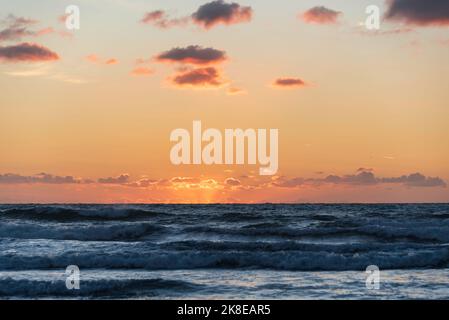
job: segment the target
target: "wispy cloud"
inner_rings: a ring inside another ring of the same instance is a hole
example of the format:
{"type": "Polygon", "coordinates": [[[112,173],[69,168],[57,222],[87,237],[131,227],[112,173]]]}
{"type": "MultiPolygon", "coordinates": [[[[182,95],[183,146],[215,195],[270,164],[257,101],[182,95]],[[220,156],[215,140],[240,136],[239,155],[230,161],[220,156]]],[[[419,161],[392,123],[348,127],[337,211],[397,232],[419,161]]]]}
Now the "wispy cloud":
{"type": "Polygon", "coordinates": [[[72,34],[65,31],[58,31],[51,27],[46,27],[39,29],[34,28],[40,22],[33,19],[21,17],[17,17],[10,14],[6,19],[0,21],[0,25],[5,25],[4,29],[0,30],[0,42],[5,41],[18,41],[24,38],[29,37],[40,37],[46,35],[54,34],[66,37],[67,36],[72,36],[72,34]]]}
{"type": "Polygon", "coordinates": [[[136,76],[149,76],[153,74],[155,72],[151,68],[143,66],[139,66],[141,67],[135,67],[135,68],[131,70],[130,74],[136,76]]]}
{"type": "Polygon", "coordinates": [[[237,87],[232,86],[234,87],[229,87],[227,90],[227,94],[230,95],[242,95],[247,94],[247,91],[244,89],[237,87]]]}
{"type": "Polygon", "coordinates": [[[106,58],[100,57],[95,54],[91,54],[87,56],[86,55],[86,60],[92,63],[102,65],[114,65],[119,63],[119,60],[115,58],[106,58]]]}
{"type": "Polygon", "coordinates": [[[190,17],[175,18],[171,18],[165,11],[161,10],[157,10],[145,13],[140,23],[152,25],[162,29],[167,29],[176,26],[182,26],[188,24],[190,17]]]}

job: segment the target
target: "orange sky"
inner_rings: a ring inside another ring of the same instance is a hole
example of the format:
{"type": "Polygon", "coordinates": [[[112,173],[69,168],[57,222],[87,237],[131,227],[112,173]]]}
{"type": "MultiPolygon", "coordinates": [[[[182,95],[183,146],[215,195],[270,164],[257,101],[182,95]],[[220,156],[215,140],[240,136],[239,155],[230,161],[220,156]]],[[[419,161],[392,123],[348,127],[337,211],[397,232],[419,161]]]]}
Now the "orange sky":
{"type": "Polygon", "coordinates": [[[428,2],[426,16],[414,9],[418,0],[370,1],[238,1],[141,1],[135,0],[67,1],[45,0],[41,2],[0,0],[2,10],[0,24],[0,202],[395,202],[448,202],[449,193],[446,183],[449,179],[449,90],[448,34],[449,16],[439,2],[428,2]],[[258,176],[259,165],[173,165],[170,161],[170,132],[177,128],[191,129],[193,120],[201,120],[204,128],[279,128],[279,170],[275,176],[258,176]],[[365,7],[372,4],[379,5],[383,16],[380,31],[369,31],[362,25],[366,18],[365,7]],[[61,18],[70,3],[80,6],[80,30],[67,30],[61,18]],[[208,16],[207,5],[218,8],[219,16],[208,16]]]}

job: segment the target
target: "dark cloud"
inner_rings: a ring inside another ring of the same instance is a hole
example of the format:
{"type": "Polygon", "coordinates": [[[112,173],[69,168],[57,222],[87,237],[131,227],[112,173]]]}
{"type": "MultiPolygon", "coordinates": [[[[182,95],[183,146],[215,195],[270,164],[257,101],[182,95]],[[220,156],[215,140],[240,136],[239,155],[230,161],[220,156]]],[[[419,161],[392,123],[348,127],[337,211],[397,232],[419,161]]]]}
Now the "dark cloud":
{"type": "Polygon", "coordinates": [[[156,57],[156,61],[157,60],[161,62],[178,63],[201,65],[214,64],[222,62],[227,59],[225,51],[218,50],[213,48],[204,48],[200,46],[194,45],[182,48],[178,47],[174,48],[170,50],[163,52],[156,57]]]}
{"type": "Polygon", "coordinates": [[[226,184],[224,185],[233,186],[237,186],[241,185],[241,181],[235,178],[230,177],[230,178],[225,179],[224,183],[226,184]]]}
{"type": "Polygon", "coordinates": [[[361,167],[357,169],[357,172],[371,172],[375,170],[372,168],[367,168],[361,167]]]}
{"type": "Polygon", "coordinates": [[[58,60],[59,56],[54,52],[47,48],[38,44],[28,43],[22,43],[17,45],[7,46],[0,46],[0,61],[11,62],[30,62],[51,61],[58,60]]]}
{"type": "Polygon", "coordinates": [[[287,188],[292,188],[300,186],[304,184],[306,180],[302,178],[298,177],[297,178],[287,179],[284,177],[273,181],[272,184],[273,185],[278,187],[287,188]]]}
{"type": "Polygon", "coordinates": [[[338,183],[347,184],[368,185],[376,184],[378,181],[372,172],[362,171],[355,175],[346,175],[341,177],[333,175],[330,175],[325,178],[324,179],[325,182],[338,183]]]}
{"type": "Polygon", "coordinates": [[[205,4],[199,7],[197,11],[192,14],[192,18],[195,23],[207,29],[208,29],[218,24],[222,24],[229,25],[243,22],[247,22],[251,20],[252,16],[252,11],[251,7],[247,6],[241,6],[237,3],[227,3],[222,0],[217,0],[205,4]]]}
{"type": "Polygon", "coordinates": [[[200,68],[181,72],[175,76],[174,76],[172,80],[175,85],[180,86],[208,87],[216,87],[221,86],[224,82],[219,71],[215,68],[211,67],[205,68],[200,68]]]}
{"type": "Polygon", "coordinates": [[[166,12],[162,10],[158,10],[154,11],[145,13],[144,17],[141,20],[142,23],[152,25],[162,29],[166,29],[175,26],[184,25],[188,23],[189,19],[190,18],[170,18],[166,12]]]}
{"type": "Polygon", "coordinates": [[[426,26],[432,25],[435,26],[449,26],[449,0],[389,0],[389,6],[385,16],[387,20],[398,21],[413,25],[426,26]]]}
{"type": "Polygon", "coordinates": [[[279,78],[275,80],[273,84],[276,87],[283,88],[287,88],[302,87],[306,86],[306,84],[302,79],[298,78],[279,78]]]}
{"type": "Polygon", "coordinates": [[[331,184],[354,185],[365,186],[381,184],[398,184],[410,187],[446,187],[446,182],[438,177],[427,177],[419,173],[409,174],[411,175],[405,175],[398,177],[376,177],[374,173],[365,169],[356,174],[340,176],[336,175],[329,175],[322,179],[306,179],[299,177],[288,179],[284,177],[281,177],[273,181],[271,184],[278,187],[293,188],[306,184],[316,185],[325,184],[331,184]]]}
{"type": "Polygon", "coordinates": [[[318,6],[310,9],[305,12],[300,16],[304,22],[308,23],[319,24],[336,24],[338,21],[338,19],[341,14],[341,12],[335,11],[331,9],[329,9],[323,6],[318,6]]]}
{"type": "MultiPolygon", "coordinates": [[[[169,180],[165,179],[156,180],[143,177],[139,180],[131,181],[129,174],[122,174],[115,177],[99,178],[96,183],[103,184],[120,185],[130,187],[138,187],[142,188],[157,187],[166,187],[180,185],[188,185],[192,186],[201,184],[218,185],[243,188],[262,187],[272,186],[282,188],[296,188],[304,185],[317,187],[321,185],[331,184],[336,185],[362,186],[385,185],[398,185],[408,187],[438,187],[445,188],[447,185],[445,181],[438,177],[432,177],[426,176],[420,173],[415,173],[394,177],[378,177],[372,172],[362,171],[356,174],[344,175],[329,175],[324,178],[309,178],[295,177],[291,178],[283,176],[276,178],[269,182],[265,182],[254,186],[242,185],[242,179],[249,179],[253,177],[242,176],[238,179],[232,177],[226,178],[222,184],[212,179],[204,180],[194,177],[174,177],[169,180]]],[[[0,184],[91,184],[96,182],[89,179],[77,178],[73,176],[61,176],[45,173],[41,173],[31,176],[10,173],[0,174],[0,184]]]]}
{"type": "Polygon", "coordinates": [[[392,178],[383,178],[379,181],[386,183],[401,183],[408,186],[413,187],[446,187],[445,181],[438,177],[427,177],[419,173],[414,173],[409,175],[404,175],[400,177],[392,178]]]}
{"type": "Polygon", "coordinates": [[[0,174],[0,184],[11,184],[30,183],[34,183],[57,184],[66,184],[81,183],[84,181],[77,179],[72,176],[57,176],[50,174],[44,173],[40,173],[36,175],[30,176],[26,176],[15,174],[7,173],[9,174],[0,174]]]}
{"type": "Polygon", "coordinates": [[[100,178],[98,179],[98,183],[105,184],[124,184],[128,182],[130,176],[127,174],[121,174],[120,176],[114,177],[100,178]]]}

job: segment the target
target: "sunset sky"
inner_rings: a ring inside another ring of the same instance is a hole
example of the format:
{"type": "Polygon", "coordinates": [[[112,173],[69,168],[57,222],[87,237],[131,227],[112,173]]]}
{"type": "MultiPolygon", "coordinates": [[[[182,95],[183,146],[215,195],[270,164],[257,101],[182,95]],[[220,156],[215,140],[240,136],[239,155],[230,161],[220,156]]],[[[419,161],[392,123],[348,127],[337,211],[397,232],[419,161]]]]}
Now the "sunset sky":
{"type": "Polygon", "coordinates": [[[449,0],[400,0],[256,0],[252,1],[132,0],[63,1],[59,0],[0,0],[0,203],[33,202],[159,202],[449,202],[449,154],[449,0]],[[170,161],[170,132],[178,127],[192,130],[192,120],[201,120],[204,128],[279,128],[279,170],[275,176],[258,176],[259,165],[173,165],[170,161]],[[364,24],[367,5],[379,5],[382,19],[379,30],[367,30],[364,24]],[[80,9],[80,30],[67,30],[64,20],[67,5],[78,5],[80,9]]]}

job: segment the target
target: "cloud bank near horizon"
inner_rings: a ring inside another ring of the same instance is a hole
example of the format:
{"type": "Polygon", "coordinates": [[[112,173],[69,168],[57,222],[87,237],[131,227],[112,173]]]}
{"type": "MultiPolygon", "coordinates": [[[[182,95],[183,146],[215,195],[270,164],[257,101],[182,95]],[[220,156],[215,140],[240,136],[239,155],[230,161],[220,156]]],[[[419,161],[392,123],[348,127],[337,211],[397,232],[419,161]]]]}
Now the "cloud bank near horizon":
{"type": "MultiPolygon", "coordinates": [[[[442,178],[426,176],[418,172],[399,176],[389,177],[379,177],[374,174],[372,169],[367,169],[359,168],[355,174],[337,175],[328,175],[323,178],[311,178],[276,176],[271,180],[249,184],[254,187],[266,188],[267,187],[294,188],[307,185],[319,186],[326,184],[356,186],[369,186],[383,184],[394,184],[409,187],[447,187],[447,183],[442,178]]],[[[116,176],[94,179],[89,179],[77,178],[73,176],[62,176],[45,173],[41,173],[31,176],[9,173],[4,174],[0,174],[0,184],[32,184],[36,183],[49,184],[90,184],[94,183],[103,184],[111,184],[138,187],[146,187],[156,185],[172,185],[186,184],[193,185],[198,185],[207,180],[194,177],[177,177],[161,179],[149,179],[145,177],[135,180],[131,180],[131,175],[124,173],[116,176]]],[[[233,177],[228,177],[222,183],[216,182],[216,186],[245,186],[244,182],[240,179],[233,177]]]]}

